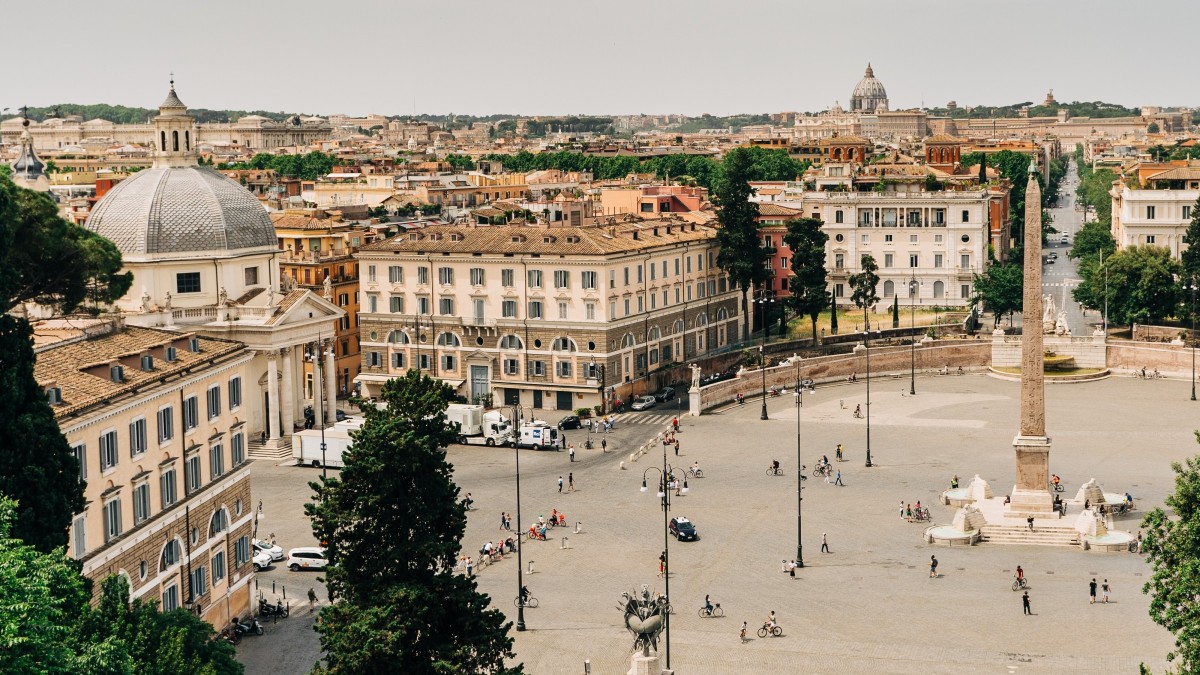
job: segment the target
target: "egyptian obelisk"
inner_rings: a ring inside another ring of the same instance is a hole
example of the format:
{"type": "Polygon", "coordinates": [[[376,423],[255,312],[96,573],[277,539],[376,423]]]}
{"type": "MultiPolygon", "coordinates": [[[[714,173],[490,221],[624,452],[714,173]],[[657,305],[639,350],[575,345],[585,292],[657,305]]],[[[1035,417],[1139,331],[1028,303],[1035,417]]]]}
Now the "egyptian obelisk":
{"type": "Polygon", "coordinates": [[[1049,477],[1048,459],[1051,442],[1045,431],[1043,355],[1041,240],[1042,236],[1041,197],[1036,161],[1031,161],[1025,196],[1022,348],[1019,433],[1014,440],[1016,459],[1016,482],[1009,507],[1010,515],[1054,514],[1052,499],[1048,489],[1049,477]]]}

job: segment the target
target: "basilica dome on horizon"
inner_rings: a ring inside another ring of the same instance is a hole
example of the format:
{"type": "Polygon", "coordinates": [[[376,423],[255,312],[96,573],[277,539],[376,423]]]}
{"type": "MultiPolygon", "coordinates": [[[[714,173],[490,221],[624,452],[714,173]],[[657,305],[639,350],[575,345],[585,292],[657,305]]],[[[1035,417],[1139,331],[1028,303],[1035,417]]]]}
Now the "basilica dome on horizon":
{"type": "Polygon", "coordinates": [[[873,69],[869,63],[863,77],[854,88],[851,98],[850,111],[871,113],[882,107],[885,111],[888,107],[888,97],[883,84],[874,75],[873,69]]]}

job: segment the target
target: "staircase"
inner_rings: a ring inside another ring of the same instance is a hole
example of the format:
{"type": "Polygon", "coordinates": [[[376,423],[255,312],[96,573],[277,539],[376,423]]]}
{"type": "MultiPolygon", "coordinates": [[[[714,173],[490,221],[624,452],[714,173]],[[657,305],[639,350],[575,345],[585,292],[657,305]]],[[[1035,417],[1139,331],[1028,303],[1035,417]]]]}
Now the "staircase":
{"type": "Polygon", "coordinates": [[[1058,525],[1040,525],[1035,521],[1034,530],[1030,531],[1026,525],[985,525],[981,529],[982,540],[989,543],[1011,545],[1064,546],[1079,546],[1079,534],[1073,527],[1058,525]]]}
{"type": "Polygon", "coordinates": [[[273,445],[269,441],[265,446],[256,438],[249,440],[248,449],[248,455],[250,460],[266,460],[276,462],[292,457],[291,438],[281,438],[273,445]]]}

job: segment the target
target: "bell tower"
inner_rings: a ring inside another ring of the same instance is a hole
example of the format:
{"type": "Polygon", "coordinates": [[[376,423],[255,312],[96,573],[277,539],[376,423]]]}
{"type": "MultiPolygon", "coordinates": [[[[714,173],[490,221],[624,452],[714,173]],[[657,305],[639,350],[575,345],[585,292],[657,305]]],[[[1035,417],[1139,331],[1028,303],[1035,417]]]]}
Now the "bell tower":
{"type": "Polygon", "coordinates": [[[196,164],[196,155],[194,148],[196,137],[194,119],[187,114],[187,107],[179,99],[174,88],[174,81],[172,76],[168,95],[159,108],[159,115],[154,118],[156,151],[154,163],[155,167],[177,167],[192,166],[196,164]]]}

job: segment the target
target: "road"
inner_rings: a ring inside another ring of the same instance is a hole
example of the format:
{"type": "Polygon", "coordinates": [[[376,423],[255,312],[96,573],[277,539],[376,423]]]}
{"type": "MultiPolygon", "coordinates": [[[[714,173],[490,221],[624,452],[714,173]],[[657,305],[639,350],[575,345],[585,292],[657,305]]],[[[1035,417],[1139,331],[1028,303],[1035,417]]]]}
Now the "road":
{"type": "Polygon", "coordinates": [[[1074,336],[1087,336],[1100,325],[1101,317],[1094,311],[1084,312],[1080,306],[1072,300],[1072,290],[1082,282],[1077,269],[1077,262],[1067,256],[1072,244],[1065,244],[1060,241],[1061,233],[1067,233],[1072,243],[1083,222],[1083,212],[1076,209],[1075,187],[1078,183],[1077,168],[1073,160],[1060,187],[1060,195],[1057,207],[1048,209],[1058,233],[1052,234],[1043,252],[1044,257],[1056,252],[1058,256],[1053,264],[1043,264],[1043,295],[1052,295],[1057,311],[1067,311],[1067,325],[1074,336]]]}

